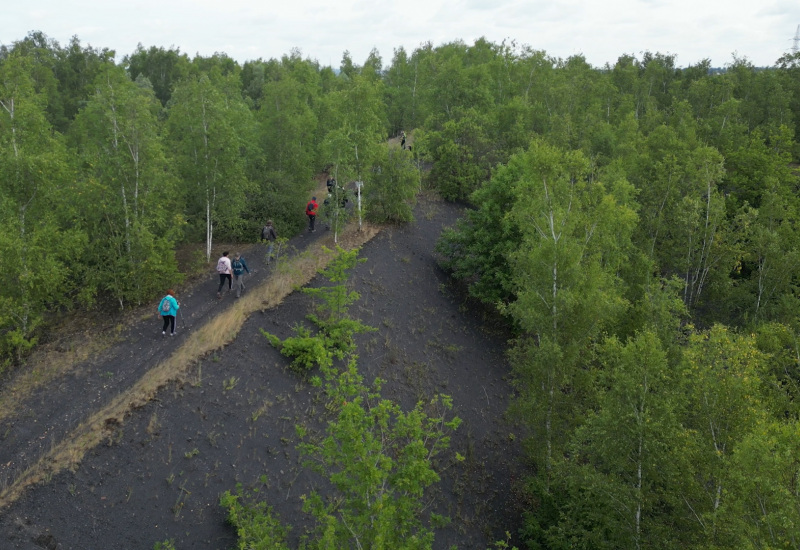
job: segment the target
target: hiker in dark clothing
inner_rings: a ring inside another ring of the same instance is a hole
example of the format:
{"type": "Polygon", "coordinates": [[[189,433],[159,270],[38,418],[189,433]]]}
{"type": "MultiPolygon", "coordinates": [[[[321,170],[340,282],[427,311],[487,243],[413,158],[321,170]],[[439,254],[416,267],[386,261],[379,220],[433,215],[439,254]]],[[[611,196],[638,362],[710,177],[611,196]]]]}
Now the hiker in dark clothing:
{"type": "Polygon", "coordinates": [[[264,242],[268,244],[268,247],[266,257],[266,263],[269,264],[273,256],[274,243],[277,238],[277,234],[273,224],[273,220],[268,220],[262,231],[261,237],[264,242]]]}
{"type": "Polygon", "coordinates": [[[250,271],[245,260],[239,253],[236,253],[234,259],[231,264],[236,292],[236,298],[239,298],[244,287],[243,277],[245,270],[249,275],[250,271]]]}

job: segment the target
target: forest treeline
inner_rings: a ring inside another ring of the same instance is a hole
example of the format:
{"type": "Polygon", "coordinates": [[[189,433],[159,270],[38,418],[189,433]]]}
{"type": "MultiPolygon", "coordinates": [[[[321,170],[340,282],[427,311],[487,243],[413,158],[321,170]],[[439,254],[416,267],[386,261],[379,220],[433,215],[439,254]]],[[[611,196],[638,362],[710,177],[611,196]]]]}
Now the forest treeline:
{"type": "Polygon", "coordinates": [[[800,548],[800,368],[798,280],[800,261],[797,143],[800,55],[786,55],[771,69],[759,70],[738,58],[721,74],[709,74],[708,63],[677,70],[669,56],[621,57],[616,64],[596,71],[578,57],[555,63],[535,51],[508,59],[500,46],[493,53],[450,45],[450,93],[461,88],[466,95],[432,113],[416,133],[420,153],[434,162],[430,182],[449,198],[466,198],[476,207],[437,243],[445,264],[476,298],[498,309],[516,328],[509,350],[516,393],[511,414],[529,430],[526,448],[531,470],[525,484],[526,505],[522,538],[527,548],[698,548],[800,548]]]}
{"type": "Polygon", "coordinates": [[[788,54],[766,69],[735,56],[723,72],[710,71],[709,61],[680,69],[670,54],[625,55],[603,67],[591,67],[581,55],[563,59],[511,42],[424,44],[410,53],[399,47],[387,66],[375,50],[358,66],[345,51],[339,72],[292,52],[280,58],[239,63],[222,54],[191,59],[176,49],[140,47],[117,64],[111,51],[82,46],[76,37],[65,48],[38,32],[0,50],[0,256],[7,284],[0,288],[0,350],[6,366],[25,355],[53,311],[131,306],[150,300],[180,278],[173,253],[177,244],[206,242],[206,262],[214,239],[253,241],[267,216],[287,233],[301,228],[303,207],[319,171],[328,171],[341,182],[364,181],[365,212],[377,221],[408,221],[419,182],[450,200],[468,201],[474,208],[438,242],[444,264],[476,298],[497,309],[515,329],[508,351],[516,382],[512,413],[529,434],[523,545],[528,548],[800,548],[800,357],[797,284],[800,267],[798,172],[800,109],[800,54],[788,54]],[[412,135],[412,151],[387,146],[387,139],[404,131],[412,135]]]}

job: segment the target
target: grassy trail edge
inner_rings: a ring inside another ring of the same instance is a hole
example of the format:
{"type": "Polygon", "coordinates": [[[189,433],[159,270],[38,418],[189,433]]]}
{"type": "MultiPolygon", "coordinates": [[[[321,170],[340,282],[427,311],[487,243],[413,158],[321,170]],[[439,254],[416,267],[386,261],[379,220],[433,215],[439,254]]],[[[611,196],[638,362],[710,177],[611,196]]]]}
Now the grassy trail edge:
{"type": "MultiPolygon", "coordinates": [[[[182,381],[195,362],[209,353],[223,348],[235,339],[244,323],[253,313],[278,306],[294,289],[307,285],[334,257],[322,252],[322,246],[336,247],[331,236],[320,240],[300,254],[282,262],[268,279],[250,290],[231,306],[189,334],[185,342],[168,358],[147,371],[127,390],[116,397],[109,403],[94,413],[0,491],[0,510],[8,507],[19,498],[28,487],[48,481],[55,475],[67,469],[75,471],[86,453],[110,437],[132,411],[147,404],[169,383],[182,381]]],[[[337,245],[347,250],[361,247],[381,231],[379,226],[364,224],[360,230],[349,226],[339,237],[337,245]]]]}

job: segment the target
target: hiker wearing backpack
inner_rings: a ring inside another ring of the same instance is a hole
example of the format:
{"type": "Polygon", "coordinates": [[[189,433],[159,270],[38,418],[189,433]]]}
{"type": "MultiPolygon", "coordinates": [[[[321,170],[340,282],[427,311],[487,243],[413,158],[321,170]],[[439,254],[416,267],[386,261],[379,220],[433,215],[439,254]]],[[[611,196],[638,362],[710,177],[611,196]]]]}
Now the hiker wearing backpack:
{"type": "Polygon", "coordinates": [[[322,206],[322,221],[324,222],[326,229],[330,229],[331,223],[333,216],[332,214],[333,210],[332,196],[329,192],[328,197],[324,199],[322,206]]]}
{"type": "Polygon", "coordinates": [[[159,313],[163,319],[162,336],[166,336],[166,331],[169,325],[171,331],[169,336],[173,336],[176,334],[175,323],[177,312],[180,306],[174,295],[174,291],[170,288],[162,299],[159,305],[159,313]]]}
{"type": "Polygon", "coordinates": [[[221,298],[221,294],[226,278],[228,283],[228,289],[230,292],[232,285],[232,281],[231,277],[232,271],[231,262],[228,256],[228,251],[224,251],[221,257],[219,258],[217,266],[217,271],[219,275],[219,285],[217,293],[217,298],[221,298]]]}
{"type": "Polygon", "coordinates": [[[268,220],[266,224],[262,230],[261,239],[268,244],[268,248],[266,256],[266,263],[269,264],[272,257],[274,247],[274,243],[277,238],[277,234],[274,228],[272,220],[268,220]]]}
{"type": "Polygon", "coordinates": [[[305,212],[308,217],[309,223],[309,232],[314,232],[315,230],[314,226],[317,213],[319,206],[316,201],[316,197],[314,195],[311,200],[307,203],[305,212]]]}
{"type": "Polygon", "coordinates": [[[244,287],[243,276],[245,271],[249,274],[250,272],[245,260],[239,253],[236,253],[233,261],[231,265],[236,288],[236,298],[239,298],[244,287]]]}

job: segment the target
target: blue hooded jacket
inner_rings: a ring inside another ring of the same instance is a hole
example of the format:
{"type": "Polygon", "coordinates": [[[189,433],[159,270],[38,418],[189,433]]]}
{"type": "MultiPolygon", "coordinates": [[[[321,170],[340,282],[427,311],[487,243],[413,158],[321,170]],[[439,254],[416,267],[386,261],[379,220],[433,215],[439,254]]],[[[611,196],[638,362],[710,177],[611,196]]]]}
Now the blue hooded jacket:
{"type": "Polygon", "coordinates": [[[167,315],[175,316],[179,308],[177,301],[174,297],[170,295],[166,295],[162,300],[159,305],[159,312],[161,316],[169,316],[167,315]],[[165,302],[169,305],[169,309],[165,311],[165,302]]]}

